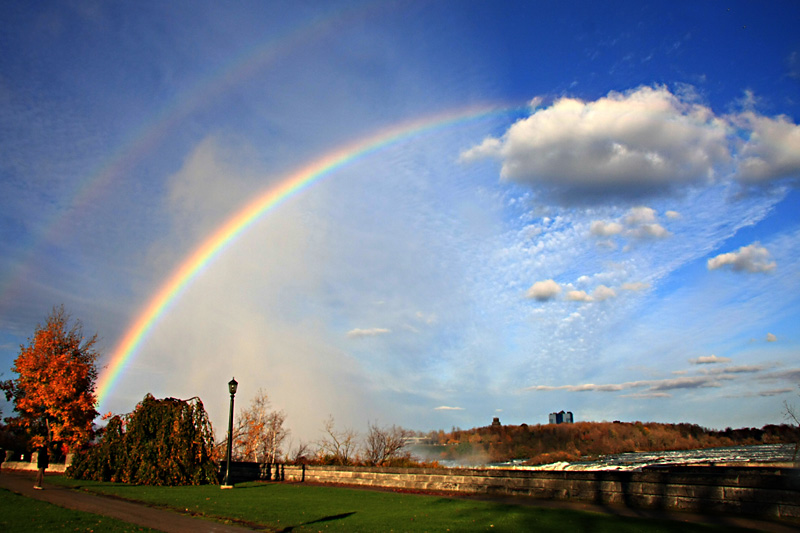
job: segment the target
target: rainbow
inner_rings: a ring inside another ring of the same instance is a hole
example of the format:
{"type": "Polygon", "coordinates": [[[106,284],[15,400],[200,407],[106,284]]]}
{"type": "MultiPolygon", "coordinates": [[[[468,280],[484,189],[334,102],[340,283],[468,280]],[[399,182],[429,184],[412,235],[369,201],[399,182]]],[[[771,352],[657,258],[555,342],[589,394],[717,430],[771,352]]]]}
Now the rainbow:
{"type": "Polygon", "coordinates": [[[108,364],[98,380],[97,387],[98,405],[102,405],[142,343],[159,319],[197,275],[203,269],[234,240],[262,216],[286,200],[347,165],[386,147],[422,134],[496,115],[509,115],[520,110],[520,106],[482,106],[443,113],[396,125],[360,140],[331,151],[282,179],[274,186],[263,192],[230,217],[208,237],[177,267],[149,300],[128,328],[114,349],[108,364]]]}

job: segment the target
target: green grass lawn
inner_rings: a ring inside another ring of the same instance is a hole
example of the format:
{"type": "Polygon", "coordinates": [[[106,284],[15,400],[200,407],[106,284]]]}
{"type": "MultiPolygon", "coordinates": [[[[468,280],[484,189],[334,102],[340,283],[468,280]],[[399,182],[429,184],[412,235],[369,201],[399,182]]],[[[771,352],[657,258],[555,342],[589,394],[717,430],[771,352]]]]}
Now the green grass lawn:
{"type": "Polygon", "coordinates": [[[25,497],[4,489],[0,489],[0,531],[7,533],[25,533],[35,531],[49,532],[53,531],[102,532],[120,533],[125,532],[155,532],[155,530],[138,526],[106,517],[89,513],[62,508],[49,503],[25,497]]]}
{"type": "Polygon", "coordinates": [[[95,492],[172,508],[222,520],[239,521],[278,531],[345,531],[349,532],[430,531],[525,531],[566,533],[570,531],[615,532],[656,532],[731,531],[731,528],[716,528],[671,521],[656,521],[612,516],[595,513],[439,497],[435,496],[373,491],[298,484],[242,483],[232,490],[221,490],[218,486],[154,487],[70,480],[65,478],[50,478],[51,482],[95,492]]]}

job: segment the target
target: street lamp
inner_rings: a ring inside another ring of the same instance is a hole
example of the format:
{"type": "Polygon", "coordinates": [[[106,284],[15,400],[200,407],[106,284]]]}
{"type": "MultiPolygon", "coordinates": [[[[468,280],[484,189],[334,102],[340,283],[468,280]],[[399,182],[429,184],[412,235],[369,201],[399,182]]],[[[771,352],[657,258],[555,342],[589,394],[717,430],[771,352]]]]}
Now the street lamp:
{"type": "Polygon", "coordinates": [[[230,395],[230,409],[229,413],[228,436],[227,450],[226,467],[226,471],[224,481],[221,487],[223,489],[228,489],[233,488],[233,485],[229,483],[230,475],[230,470],[232,447],[233,418],[234,412],[234,398],[238,385],[234,377],[228,384],[230,395]]]}

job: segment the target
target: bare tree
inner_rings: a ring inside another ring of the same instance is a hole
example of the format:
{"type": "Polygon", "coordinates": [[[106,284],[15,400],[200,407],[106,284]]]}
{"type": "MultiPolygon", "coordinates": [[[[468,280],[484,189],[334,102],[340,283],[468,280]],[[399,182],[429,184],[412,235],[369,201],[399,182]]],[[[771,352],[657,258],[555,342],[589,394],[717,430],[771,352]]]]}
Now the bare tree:
{"type": "Polygon", "coordinates": [[[311,452],[311,448],[309,444],[300,440],[295,448],[291,443],[289,446],[289,451],[287,454],[287,462],[294,464],[302,464],[308,462],[308,456],[311,452]]]}
{"type": "Polygon", "coordinates": [[[286,415],[282,410],[276,411],[272,410],[267,394],[260,388],[249,407],[241,412],[237,420],[234,432],[234,441],[237,456],[250,461],[275,463],[281,458],[283,444],[289,432],[284,426],[286,415]]]}
{"type": "Polygon", "coordinates": [[[318,442],[319,452],[320,455],[326,456],[336,464],[345,465],[351,463],[357,448],[358,433],[351,429],[347,428],[341,431],[336,430],[333,416],[332,415],[325,421],[323,429],[325,436],[318,442]]]}
{"type": "Polygon", "coordinates": [[[381,465],[395,458],[399,457],[409,438],[413,436],[413,432],[394,425],[389,428],[378,427],[377,423],[368,423],[368,431],[364,451],[364,457],[367,462],[374,465],[381,465]]]}

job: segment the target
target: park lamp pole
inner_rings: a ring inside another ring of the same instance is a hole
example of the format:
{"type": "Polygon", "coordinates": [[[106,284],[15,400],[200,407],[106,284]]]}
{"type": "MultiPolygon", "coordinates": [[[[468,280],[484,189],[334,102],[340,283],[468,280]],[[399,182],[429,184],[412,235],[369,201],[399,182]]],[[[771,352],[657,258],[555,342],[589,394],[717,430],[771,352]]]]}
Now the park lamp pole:
{"type": "Polygon", "coordinates": [[[228,384],[230,395],[230,409],[229,413],[228,436],[226,466],[226,470],[223,484],[220,488],[227,489],[233,488],[233,485],[229,483],[230,475],[230,468],[232,449],[233,416],[234,414],[234,398],[238,385],[234,377],[228,384]]]}

